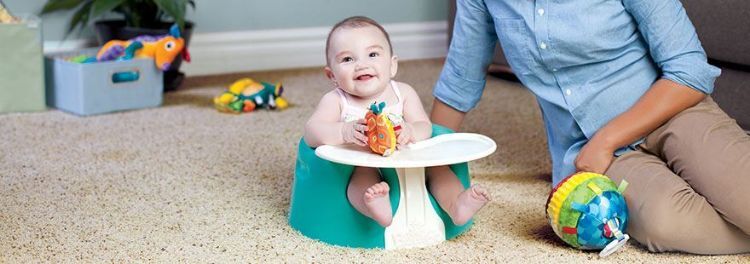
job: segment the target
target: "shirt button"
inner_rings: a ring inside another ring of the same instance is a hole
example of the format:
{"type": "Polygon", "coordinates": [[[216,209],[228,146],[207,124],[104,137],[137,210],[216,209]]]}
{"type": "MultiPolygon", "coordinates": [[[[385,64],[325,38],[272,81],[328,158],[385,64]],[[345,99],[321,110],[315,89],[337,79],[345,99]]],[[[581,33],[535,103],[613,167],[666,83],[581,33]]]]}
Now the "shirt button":
{"type": "Polygon", "coordinates": [[[558,70],[559,69],[555,68],[551,70],[554,72],[557,72],[558,70]]]}
{"type": "Polygon", "coordinates": [[[543,16],[545,12],[545,10],[541,8],[537,10],[538,14],[541,16],[543,16]]]}
{"type": "Polygon", "coordinates": [[[541,42],[540,47],[542,49],[546,49],[547,48],[547,44],[543,42],[541,42]]]}
{"type": "Polygon", "coordinates": [[[566,89],[565,91],[566,95],[569,95],[567,96],[571,95],[572,91],[570,89],[566,89]]]}

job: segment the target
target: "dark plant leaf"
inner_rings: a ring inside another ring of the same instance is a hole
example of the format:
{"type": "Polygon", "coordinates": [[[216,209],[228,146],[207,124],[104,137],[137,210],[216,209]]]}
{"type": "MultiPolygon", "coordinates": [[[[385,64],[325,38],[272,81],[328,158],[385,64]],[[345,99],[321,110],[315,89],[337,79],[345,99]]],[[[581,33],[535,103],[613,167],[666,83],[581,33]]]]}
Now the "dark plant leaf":
{"type": "Polygon", "coordinates": [[[179,28],[184,28],[184,24],[187,2],[189,0],[154,0],[154,1],[164,13],[173,18],[176,23],[181,27],[179,28]]]}
{"type": "Polygon", "coordinates": [[[46,14],[52,12],[54,12],[60,10],[67,10],[72,9],[76,7],[85,2],[89,1],[91,0],[51,0],[45,4],[40,13],[41,14],[46,14]]]}
{"type": "Polygon", "coordinates": [[[126,0],[94,0],[91,15],[92,18],[97,18],[108,12],[110,12],[114,10],[114,8],[122,4],[126,0]]]}
{"type": "Polygon", "coordinates": [[[195,10],[195,0],[48,0],[40,13],[42,15],[62,10],[76,10],[70,20],[65,38],[76,29],[82,29],[89,25],[90,20],[99,18],[110,12],[118,13],[124,15],[126,21],[128,26],[141,27],[158,27],[163,19],[172,20],[184,29],[186,10],[188,5],[195,10]]]}
{"type": "Polygon", "coordinates": [[[87,25],[90,17],[90,13],[93,2],[88,2],[80,8],[76,12],[73,16],[70,22],[68,30],[65,35],[64,39],[77,27],[82,28],[87,25]]]}

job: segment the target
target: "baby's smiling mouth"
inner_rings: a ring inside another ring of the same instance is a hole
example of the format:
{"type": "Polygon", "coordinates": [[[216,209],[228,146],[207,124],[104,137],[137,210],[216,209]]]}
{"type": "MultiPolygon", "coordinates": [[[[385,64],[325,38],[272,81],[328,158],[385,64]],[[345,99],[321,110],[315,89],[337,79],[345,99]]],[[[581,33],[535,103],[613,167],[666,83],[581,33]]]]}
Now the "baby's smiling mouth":
{"type": "Polygon", "coordinates": [[[365,81],[370,79],[376,76],[369,74],[362,74],[364,75],[360,75],[355,78],[355,80],[360,81],[365,81]]]}

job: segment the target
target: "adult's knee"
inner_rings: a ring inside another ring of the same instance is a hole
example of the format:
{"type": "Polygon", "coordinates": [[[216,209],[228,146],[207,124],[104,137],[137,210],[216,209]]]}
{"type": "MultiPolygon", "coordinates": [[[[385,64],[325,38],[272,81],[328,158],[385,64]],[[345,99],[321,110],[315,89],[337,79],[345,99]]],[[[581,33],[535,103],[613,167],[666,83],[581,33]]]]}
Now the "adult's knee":
{"type": "Polygon", "coordinates": [[[685,220],[684,217],[677,217],[677,211],[674,204],[664,201],[655,200],[648,203],[639,208],[630,208],[630,218],[627,231],[633,238],[648,248],[649,251],[656,252],[672,251],[677,248],[675,244],[684,238],[680,237],[687,223],[685,223],[693,220],[685,220]]]}
{"type": "Polygon", "coordinates": [[[737,252],[730,245],[734,243],[736,236],[742,235],[740,230],[723,220],[704,198],[693,190],[688,187],[673,193],[664,195],[662,199],[648,201],[639,208],[630,208],[630,220],[627,231],[632,237],[653,252],[678,251],[700,254],[719,254],[737,252]]]}

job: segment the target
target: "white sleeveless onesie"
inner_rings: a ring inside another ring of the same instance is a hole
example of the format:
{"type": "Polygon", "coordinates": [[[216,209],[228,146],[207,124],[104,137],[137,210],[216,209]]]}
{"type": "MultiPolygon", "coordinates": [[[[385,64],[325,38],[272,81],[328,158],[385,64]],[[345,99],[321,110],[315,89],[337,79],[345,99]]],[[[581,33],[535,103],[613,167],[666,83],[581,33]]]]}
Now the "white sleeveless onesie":
{"type": "MultiPolygon", "coordinates": [[[[364,118],[369,109],[366,109],[348,104],[348,101],[346,97],[345,92],[340,89],[335,89],[340,97],[342,111],[341,112],[340,120],[343,122],[348,122],[364,118]]],[[[395,105],[386,105],[384,112],[388,114],[389,119],[392,121],[394,126],[397,126],[403,123],[403,99],[395,81],[391,80],[391,86],[398,100],[395,105]]]]}

